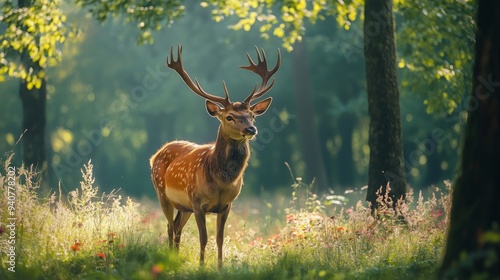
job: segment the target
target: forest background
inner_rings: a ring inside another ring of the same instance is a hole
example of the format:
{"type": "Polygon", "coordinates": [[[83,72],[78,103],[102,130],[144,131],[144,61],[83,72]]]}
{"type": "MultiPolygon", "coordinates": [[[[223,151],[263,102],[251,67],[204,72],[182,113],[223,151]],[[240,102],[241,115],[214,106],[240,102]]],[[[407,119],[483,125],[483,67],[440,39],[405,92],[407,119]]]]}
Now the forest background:
{"type": "MultiPolygon", "coordinates": [[[[217,23],[217,14],[197,3],[185,3],[184,16],[170,22],[172,26],[156,31],[143,31],[140,23],[123,24],[123,15],[100,23],[86,11],[71,5],[64,7],[65,20],[76,28],[72,40],[64,44],[59,62],[48,61],[46,151],[49,186],[60,184],[63,190],[69,191],[79,185],[81,167],[92,158],[97,185],[104,191],[120,188],[124,193],[137,197],[152,197],[154,192],[149,179],[149,157],[164,143],[178,138],[203,143],[214,141],[218,122],[206,114],[202,100],[191,93],[173,71],[165,67],[165,60],[171,46],[183,44],[185,68],[210,92],[223,94],[221,80],[225,80],[233,99],[242,99],[254,86],[257,78],[236,68],[246,64],[245,52],[254,55],[254,46],[265,49],[270,64],[275,63],[277,47],[282,49],[282,65],[271,93],[273,103],[270,111],[258,119],[259,136],[251,144],[253,152],[246,174],[243,196],[264,195],[288,188],[292,182],[286,162],[292,167],[294,174],[308,183],[317,180],[316,188],[321,192],[359,189],[367,183],[369,158],[367,101],[363,52],[363,25],[354,8],[347,7],[345,11],[316,22],[306,24],[302,43],[290,44],[279,26],[268,31],[265,24],[250,27],[231,17],[217,23]],[[245,32],[234,32],[235,25],[245,32]],[[309,155],[320,155],[311,160],[307,159],[309,155]]],[[[398,69],[406,181],[418,191],[432,185],[443,186],[443,180],[454,178],[467,105],[464,98],[470,87],[474,37],[473,7],[470,2],[407,1],[395,4],[398,69]]],[[[15,164],[21,164],[23,151],[17,140],[23,135],[21,101],[19,97],[19,79],[8,79],[0,84],[2,100],[0,107],[0,151],[15,151],[15,164]]]]}

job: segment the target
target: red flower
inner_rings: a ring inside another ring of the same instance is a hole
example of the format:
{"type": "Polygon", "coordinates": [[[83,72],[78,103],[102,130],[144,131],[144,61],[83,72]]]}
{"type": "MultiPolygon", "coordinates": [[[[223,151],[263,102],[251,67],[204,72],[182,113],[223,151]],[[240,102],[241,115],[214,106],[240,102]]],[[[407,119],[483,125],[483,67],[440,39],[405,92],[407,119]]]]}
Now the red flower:
{"type": "Polygon", "coordinates": [[[339,227],[338,226],[337,231],[340,232],[345,229],[343,227],[339,227]]]}
{"type": "Polygon", "coordinates": [[[78,251],[82,248],[80,248],[83,244],[79,241],[77,241],[75,240],[74,244],[70,246],[71,250],[76,251],[78,251]]]}
{"type": "Polygon", "coordinates": [[[2,234],[6,232],[6,229],[2,226],[0,226],[0,234],[2,234]]]}
{"type": "Polygon", "coordinates": [[[103,252],[99,252],[95,254],[97,255],[95,256],[99,257],[99,258],[104,260],[106,257],[106,256],[103,252]]]}
{"type": "Polygon", "coordinates": [[[438,218],[442,216],[444,214],[443,210],[438,210],[436,211],[432,213],[431,212],[431,216],[435,217],[433,218],[438,218]]]}
{"type": "Polygon", "coordinates": [[[295,215],[293,214],[288,214],[286,217],[287,222],[291,223],[292,222],[295,220],[295,215]]]}
{"type": "Polygon", "coordinates": [[[156,276],[161,273],[164,269],[163,265],[161,264],[155,264],[157,265],[153,265],[151,269],[151,273],[155,276],[156,276]]]}

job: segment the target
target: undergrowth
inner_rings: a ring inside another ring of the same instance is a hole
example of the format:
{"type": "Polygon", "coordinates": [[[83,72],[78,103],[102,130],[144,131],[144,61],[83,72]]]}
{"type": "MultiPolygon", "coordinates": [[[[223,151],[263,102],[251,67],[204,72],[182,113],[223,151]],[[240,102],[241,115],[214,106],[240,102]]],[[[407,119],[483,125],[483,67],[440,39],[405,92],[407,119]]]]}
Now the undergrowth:
{"type": "Polygon", "coordinates": [[[375,219],[366,203],[360,201],[350,206],[347,195],[328,194],[320,197],[312,191],[312,184],[306,185],[299,177],[293,180],[291,201],[278,210],[263,203],[249,207],[248,211],[240,209],[232,212],[228,221],[224,249],[224,268],[220,271],[216,269],[215,218],[213,214],[206,220],[210,238],[206,253],[206,267],[198,267],[198,234],[195,222],[189,222],[184,232],[179,254],[169,251],[166,239],[166,221],[156,203],[139,203],[130,198],[122,198],[118,191],[103,194],[95,184],[90,161],[82,170],[82,179],[79,187],[65,195],[59,189],[43,197],[39,197],[37,175],[23,166],[15,170],[15,204],[7,185],[12,178],[9,168],[11,158],[7,158],[0,174],[0,218],[1,279],[243,279],[424,279],[434,275],[444,244],[444,235],[450,209],[449,182],[447,191],[436,191],[427,198],[409,193],[405,202],[399,202],[395,208],[388,194],[380,194],[381,215],[375,219]],[[266,210],[282,213],[278,218],[262,213],[266,210]],[[14,269],[9,261],[13,246],[15,254],[14,269]],[[15,229],[9,224],[15,216],[15,229]],[[403,221],[395,216],[404,217],[403,221]]]}

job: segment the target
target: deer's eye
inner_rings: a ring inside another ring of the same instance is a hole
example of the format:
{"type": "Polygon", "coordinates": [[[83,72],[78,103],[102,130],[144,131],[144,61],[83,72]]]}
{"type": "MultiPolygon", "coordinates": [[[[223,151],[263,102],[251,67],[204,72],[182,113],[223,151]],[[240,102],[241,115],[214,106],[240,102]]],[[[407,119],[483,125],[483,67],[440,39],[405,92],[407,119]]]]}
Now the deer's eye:
{"type": "Polygon", "coordinates": [[[226,119],[228,121],[234,121],[233,117],[229,116],[227,116],[226,119]]]}

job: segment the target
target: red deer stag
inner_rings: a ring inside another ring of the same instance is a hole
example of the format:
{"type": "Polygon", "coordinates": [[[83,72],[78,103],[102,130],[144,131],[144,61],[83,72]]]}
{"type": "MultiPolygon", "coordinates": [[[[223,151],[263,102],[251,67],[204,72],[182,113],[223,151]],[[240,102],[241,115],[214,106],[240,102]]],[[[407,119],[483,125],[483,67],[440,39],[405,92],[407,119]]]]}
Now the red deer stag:
{"type": "Polygon", "coordinates": [[[224,82],[225,98],[215,96],[204,91],[197,80],[193,81],[183,67],[182,62],[182,48],[179,44],[177,53],[178,59],[174,60],[173,46],[167,59],[167,66],[177,72],[188,87],[196,94],[206,99],[206,109],[209,115],[217,118],[221,122],[215,143],[200,145],[185,141],[173,141],[166,144],[150,158],[152,180],[163,211],[168,221],[167,229],[170,247],[174,247],[178,250],[183,228],[193,213],[194,213],[199,232],[200,246],[200,265],[204,264],[205,249],[207,242],[206,213],[217,213],[217,225],[218,267],[222,268],[223,256],[222,251],[224,235],[224,227],[233,202],[239,194],[242,188],[244,172],[250,155],[249,140],[257,136],[257,129],[254,125],[254,118],[265,113],[272,101],[271,97],[251,105],[251,102],[267,93],[274,86],[274,80],[268,85],[269,80],[280,67],[280,53],[278,48],[278,56],[276,66],[270,72],[267,68],[266,56],[262,49],[262,55],[256,47],[258,62],[254,63],[251,57],[247,54],[250,65],[240,67],[258,74],[263,81],[259,88],[255,87],[248,97],[242,102],[231,102],[224,82]],[[174,220],[174,208],[178,210],[174,220]]]}

